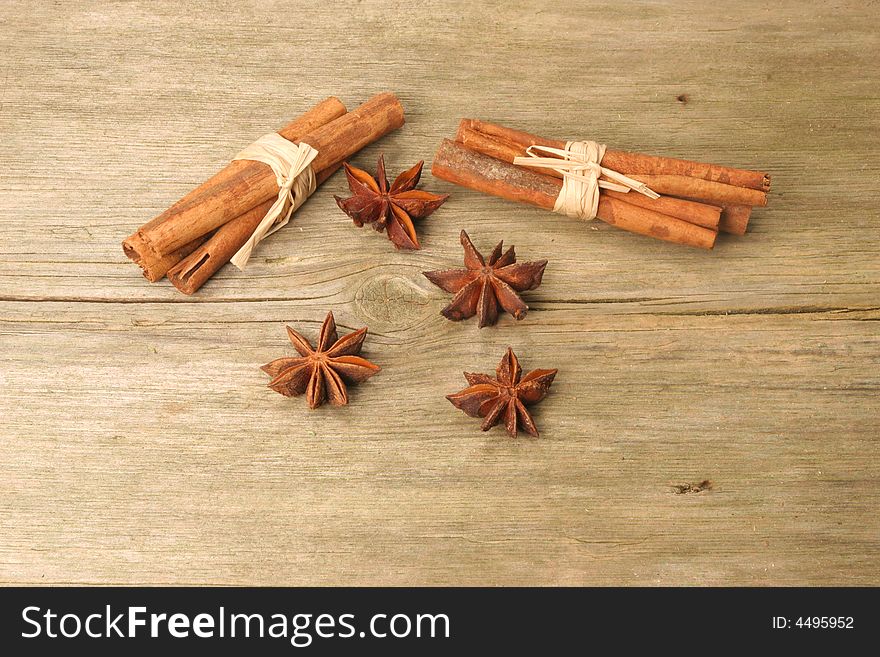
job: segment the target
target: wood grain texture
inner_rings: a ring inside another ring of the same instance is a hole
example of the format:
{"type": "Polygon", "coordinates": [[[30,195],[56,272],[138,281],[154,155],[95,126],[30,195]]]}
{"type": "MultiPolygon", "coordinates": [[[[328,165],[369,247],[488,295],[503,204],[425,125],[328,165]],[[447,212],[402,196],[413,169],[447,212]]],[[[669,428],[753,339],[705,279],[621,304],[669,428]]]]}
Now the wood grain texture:
{"type": "Polygon", "coordinates": [[[263,2],[8,2],[0,13],[0,583],[240,584],[880,584],[880,421],[880,254],[876,187],[880,133],[878,6],[873,3],[571,3],[369,2],[352,4],[263,2]],[[774,175],[770,206],[755,210],[747,236],[721,238],[712,254],[685,249],[472,193],[424,175],[424,187],[454,195],[436,214],[418,224],[423,251],[400,254],[381,234],[354,228],[332,200],[346,188],[338,174],[304,206],[292,224],[262,244],[245,273],[226,267],[192,299],[167,284],[148,285],[118,247],[121,239],[214,172],[244,145],[329,94],[353,106],[383,89],[397,92],[407,110],[407,125],[354,158],[369,169],[382,150],[393,174],[432,154],[466,114],[549,135],[593,137],[622,148],[768,170],[774,175]],[[438,313],[448,298],[419,272],[460,264],[459,229],[465,228],[483,251],[503,237],[525,259],[549,258],[543,286],[525,297],[533,310],[521,324],[505,316],[494,330],[447,322],[438,313]],[[350,407],[315,411],[269,391],[259,365],[291,351],[282,327],[287,322],[313,336],[329,308],[346,329],[370,325],[365,354],[384,371],[352,391],[350,407]],[[464,386],[462,369],[490,371],[510,344],[527,367],[559,367],[556,383],[535,414],[542,438],[511,441],[500,428],[486,434],[443,398],[464,386]],[[686,492],[706,479],[711,489],[686,492]],[[558,47],[535,35],[553,33],[558,47]]]}

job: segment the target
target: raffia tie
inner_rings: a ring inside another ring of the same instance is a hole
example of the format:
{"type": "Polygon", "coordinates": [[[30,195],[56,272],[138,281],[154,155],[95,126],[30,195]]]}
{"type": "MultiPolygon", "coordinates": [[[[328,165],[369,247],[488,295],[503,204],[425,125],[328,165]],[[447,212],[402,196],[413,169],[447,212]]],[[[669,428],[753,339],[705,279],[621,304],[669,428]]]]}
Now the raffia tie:
{"type": "Polygon", "coordinates": [[[258,243],[287,224],[291,216],[316,189],[316,180],[311,164],[319,152],[305,143],[295,144],[276,133],[268,133],[255,141],[235,156],[234,160],[252,160],[267,164],[275,174],[279,189],[277,198],[253,233],[235,255],[231,258],[231,262],[239,269],[243,269],[247,263],[253,250],[258,243]]]}
{"type": "Polygon", "coordinates": [[[567,141],[565,149],[534,145],[526,150],[527,156],[514,158],[514,164],[532,167],[552,169],[563,175],[563,183],[554,207],[554,212],[585,220],[595,219],[598,209],[600,188],[624,192],[636,191],[656,200],[660,196],[643,183],[600,165],[606,150],[606,146],[593,141],[567,141]],[[551,154],[559,157],[542,157],[539,152],[551,154]],[[601,175],[610,180],[600,179],[601,175]]]}

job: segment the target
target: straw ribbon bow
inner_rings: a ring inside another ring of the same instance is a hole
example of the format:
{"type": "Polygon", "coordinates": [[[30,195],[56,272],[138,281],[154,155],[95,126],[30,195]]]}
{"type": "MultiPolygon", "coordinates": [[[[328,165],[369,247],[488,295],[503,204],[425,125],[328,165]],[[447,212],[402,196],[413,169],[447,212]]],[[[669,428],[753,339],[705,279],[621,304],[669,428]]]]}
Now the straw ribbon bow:
{"type": "Polygon", "coordinates": [[[606,146],[593,141],[568,141],[564,149],[533,145],[526,149],[527,156],[515,158],[513,164],[554,170],[563,175],[563,183],[554,207],[554,212],[577,218],[588,220],[595,218],[598,210],[600,188],[624,192],[635,191],[654,199],[659,198],[659,194],[653,191],[645,184],[610,169],[601,166],[601,161],[605,153],[606,146]],[[541,157],[538,152],[559,156],[557,157],[541,157]]]}
{"type": "Polygon", "coordinates": [[[319,152],[305,143],[295,144],[275,133],[268,133],[258,139],[235,156],[234,160],[251,160],[261,162],[270,166],[275,175],[279,189],[277,198],[253,233],[237,253],[231,258],[231,262],[240,269],[244,268],[255,246],[263,239],[286,225],[292,215],[315,190],[316,186],[315,173],[310,165],[319,152]]]}

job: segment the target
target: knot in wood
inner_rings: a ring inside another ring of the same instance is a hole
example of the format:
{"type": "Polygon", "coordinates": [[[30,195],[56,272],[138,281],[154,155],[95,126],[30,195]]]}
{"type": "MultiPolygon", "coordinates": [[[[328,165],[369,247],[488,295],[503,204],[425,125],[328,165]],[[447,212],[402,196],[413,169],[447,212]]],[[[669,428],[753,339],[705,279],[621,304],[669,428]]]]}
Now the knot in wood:
{"type": "Polygon", "coordinates": [[[403,276],[392,274],[378,274],[367,279],[358,290],[355,296],[355,301],[361,315],[366,319],[372,330],[378,331],[399,330],[423,320],[427,315],[432,314],[428,296],[411,281],[403,276]]]}

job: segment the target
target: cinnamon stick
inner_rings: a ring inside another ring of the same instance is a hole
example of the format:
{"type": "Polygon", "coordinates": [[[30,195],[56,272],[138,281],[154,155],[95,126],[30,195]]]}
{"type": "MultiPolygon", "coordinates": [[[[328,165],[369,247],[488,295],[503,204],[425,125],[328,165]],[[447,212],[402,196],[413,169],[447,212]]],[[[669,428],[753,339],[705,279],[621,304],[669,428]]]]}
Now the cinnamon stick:
{"type": "Polygon", "coordinates": [[[751,211],[751,207],[747,206],[729,206],[723,208],[719,225],[720,229],[732,234],[739,235],[744,235],[747,229],[749,223],[751,211]]]}
{"type": "MultiPolygon", "coordinates": [[[[608,148],[601,163],[608,168],[626,174],[677,175],[687,176],[730,185],[763,191],[770,191],[771,176],[765,172],[741,169],[708,163],[615,150],[608,148]]],[[[525,149],[534,144],[556,148],[565,148],[565,141],[547,139],[521,131],[474,119],[461,119],[459,130],[470,129],[520,145],[525,149]]]]}
{"type": "MultiPolygon", "coordinates": [[[[235,255],[253,233],[276,199],[270,199],[221,226],[207,241],[167,271],[167,276],[170,282],[184,294],[192,295],[203,285],[225,264],[235,255]]],[[[319,186],[341,167],[341,163],[337,164],[316,174],[316,184],[319,186]]]]}
{"type": "Polygon", "coordinates": [[[686,176],[661,174],[657,175],[639,174],[627,172],[630,177],[645,183],[654,191],[661,194],[697,199],[721,205],[766,206],[767,202],[767,192],[686,176]]]}
{"type": "Polygon", "coordinates": [[[134,233],[123,241],[123,250],[126,255],[141,267],[143,276],[150,282],[156,282],[162,279],[169,269],[196,250],[208,239],[210,235],[204,235],[181,247],[163,256],[158,254],[142,239],[138,233],[134,233]]]}
{"type": "MultiPolygon", "coordinates": [[[[123,249],[126,255],[142,268],[144,276],[151,282],[159,281],[172,266],[197,249],[207,238],[207,234],[197,235],[183,244],[164,253],[160,253],[144,236],[149,234],[182,213],[196,207],[205,200],[237,176],[243,175],[246,170],[257,169],[266,167],[255,162],[239,161],[232,161],[226,167],[190,192],[164,212],[143,226],[123,241],[123,249]]],[[[278,131],[281,136],[293,141],[346,113],[346,108],[337,98],[331,97],[322,101],[278,131]]]]}
{"type": "Polygon", "coordinates": [[[600,189],[600,197],[609,196],[631,204],[674,217],[695,225],[705,227],[715,231],[719,230],[722,209],[721,207],[690,200],[664,196],[654,199],[637,192],[629,192],[625,193],[612,190],[600,189]]]}
{"type": "MultiPolygon", "coordinates": [[[[432,174],[437,177],[469,188],[503,198],[530,204],[548,210],[553,209],[562,184],[558,179],[528,170],[472,150],[459,143],[444,139],[435,157],[432,166],[432,174]]],[[[649,209],[633,205],[612,196],[600,196],[597,218],[628,231],[680,244],[709,249],[713,248],[716,235],[713,231],[649,209]]]]}
{"type": "MultiPolygon", "coordinates": [[[[632,204],[659,212],[701,226],[715,230],[718,229],[721,211],[720,207],[682,199],[667,197],[655,199],[636,193],[622,193],[600,188],[600,198],[607,195],[632,204]]],[[[517,157],[526,153],[519,145],[466,128],[460,127],[455,140],[473,150],[510,163],[517,157]]],[[[562,174],[551,169],[525,167],[537,173],[562,179],[562,174]]]]}
{"type": "MultiPolygon", "coordinates": [[[[199,203],[182,209],[155,226],[140,232],[141,238],[159,254],[166,254],[213,230],[234,218],[277,195],[277,183],[271,169],[262,163],[250,161],[234,161],[221,173],[212,189],[205,192],[199,203]],[[229,173],[224,173],[233,165],[238,165],[229,173]]],[[[319,172],[341,161],[368,144],[402,125],[404,121],[403,109],[396,97],[389,92],[375,96],[354,110],[304,135],[300,139],[319,151],[311,166],[319,172]]]]}

